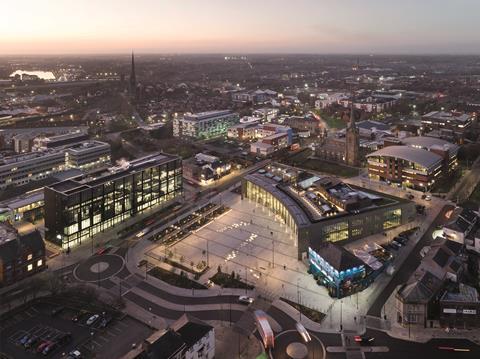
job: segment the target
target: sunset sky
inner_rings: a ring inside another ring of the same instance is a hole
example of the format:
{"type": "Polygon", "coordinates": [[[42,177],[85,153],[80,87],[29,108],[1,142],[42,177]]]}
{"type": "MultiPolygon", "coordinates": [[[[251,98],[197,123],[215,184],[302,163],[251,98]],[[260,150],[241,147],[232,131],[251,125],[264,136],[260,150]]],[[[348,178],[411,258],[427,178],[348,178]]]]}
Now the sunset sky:
{"type": "Polygon", "coordinates": [[[2,7],[2,20],[0,24],[0,54],[122,53],[133,49],[139,53],[381,53],[476,53],[480,53],[480,0],[268,0],[16,0],[7,2],[2,7]]]}

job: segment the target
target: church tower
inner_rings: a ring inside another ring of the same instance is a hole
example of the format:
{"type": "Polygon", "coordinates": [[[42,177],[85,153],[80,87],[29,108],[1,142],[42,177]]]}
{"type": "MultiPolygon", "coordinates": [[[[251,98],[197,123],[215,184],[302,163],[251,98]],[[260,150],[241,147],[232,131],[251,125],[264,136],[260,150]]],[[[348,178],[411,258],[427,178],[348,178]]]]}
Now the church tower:
{"type": "Polygon", "coordinates": [[[132,51],[131,59],[131,63],[130,82],[130,92],[131,96],[135,97],[136,93],[136,82],[135,65],[134,54],[132,51]]]}
{"type": "Polygon", "coordinates": [[[360,162],[359,155],[359,131],[355,124],[354,113],[354,104],[355,100],[352,96],[352,103],[349,123],[346,129],[346,140],[345,161],[347,165],[352,166],[359,166],[360,162]]]}

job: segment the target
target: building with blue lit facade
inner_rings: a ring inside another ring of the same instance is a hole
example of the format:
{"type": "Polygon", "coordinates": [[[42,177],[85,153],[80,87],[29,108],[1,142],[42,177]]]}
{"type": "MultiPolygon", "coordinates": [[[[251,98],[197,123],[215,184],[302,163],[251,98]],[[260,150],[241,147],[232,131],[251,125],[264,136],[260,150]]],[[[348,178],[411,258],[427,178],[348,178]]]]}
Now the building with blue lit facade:
{"type": "Polygon", "coordinates": [[[330,296],[337,298],[342,298],[363,290],[374,280],[363,261],[342,247],[329,242],[317,241],[317,243],[311,243],[308,249],[309,272],[314,276],[318,284],[325,286],[328,290],[330,296]]]}

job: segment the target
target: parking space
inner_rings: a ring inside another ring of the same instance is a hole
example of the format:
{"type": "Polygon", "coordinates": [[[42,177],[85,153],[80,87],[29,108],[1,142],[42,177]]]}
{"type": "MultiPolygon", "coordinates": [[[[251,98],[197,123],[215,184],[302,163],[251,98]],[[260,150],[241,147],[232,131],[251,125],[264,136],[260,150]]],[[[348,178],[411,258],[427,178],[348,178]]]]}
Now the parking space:
{"type": "Polygon", "coordinates": [[[129,350],[133,343],[137,343],[150,334],[151,329],[144,325],[128,317],[118,317],[117,313],[112,311],[99,309],[87,304],[83,305],[77,300],[63,301],[61,305],[54,301],[40,299],[35,301],[24,309],[13,313],[1,321],[0,338],[0,357],[4,356],[8,358],[33,358],[40,355],[52,358],[65,358],[72,350],[79,350],[83,358],[100,357],[119,357],[129,350]],[[117,353],[113,355],[109,353],[117,353]]]}
{"type": "Polygon", "coordinates": [[[33,358],[40,354],[53,358],[61,358],[71,351],[75,349],[89,337],[89,329],[80,325],[64,317],[68,311],[59,309],[58,305],[37,301],[26,309],[12,315],[1,322],[0,340],[2,353],[8,357],[17,358],[33,358]]]}

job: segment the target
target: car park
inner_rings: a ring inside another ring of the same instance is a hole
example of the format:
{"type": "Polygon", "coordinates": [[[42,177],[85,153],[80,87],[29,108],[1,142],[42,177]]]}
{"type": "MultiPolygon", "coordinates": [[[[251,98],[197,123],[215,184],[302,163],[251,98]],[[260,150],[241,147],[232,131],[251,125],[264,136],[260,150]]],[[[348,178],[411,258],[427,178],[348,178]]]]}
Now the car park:
{"type": "Polygon", "coordinates": [[[86,322],[86,326],[87,325],[89,326],[93,324],[98,320],[99,316],[98,314],[94,314],[96,315],[92,315],[86,322]]]}

